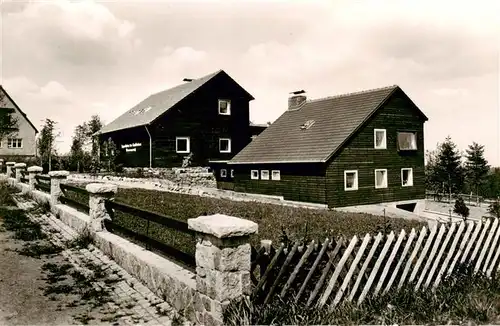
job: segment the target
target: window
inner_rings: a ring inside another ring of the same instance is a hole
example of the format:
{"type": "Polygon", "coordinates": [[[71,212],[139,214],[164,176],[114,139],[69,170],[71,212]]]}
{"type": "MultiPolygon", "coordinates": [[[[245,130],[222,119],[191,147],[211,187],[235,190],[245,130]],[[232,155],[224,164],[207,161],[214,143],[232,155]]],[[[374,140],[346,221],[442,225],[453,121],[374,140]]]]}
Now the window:
{"type": "Polygon", "coordinates": [[[402,186],[405,187],[409,186],[413,186],[413,172],[412,168],[404,168],[402,169],[401,170],[401,178],[402,186]]]}
{"type": "Polygon", "coordinates": [[[374,148],[377,149],[385,149],[387,148],[386,131],[385,129],[374,129],[374,148]]]}
{"type": "Polygon", "coordinates": [[[230,115],[231,108],[231,104],[230,100],[219,100],[218,103],[218,110],[219,114],[224,115],[230,115]]]}
{"type": "Polygon", "coordinates": [[[23,143],[22,139],[18,138],[8,138],[8,148],[21,148],[23,147],[23,143]]]}
{"type": "Polygon", "coordinates": [[[272,170],[271,176],[272,180],[280,180],[280,170],[272,170]]]}
{"type": "Polygon", "coordinates": [[[225,169],[221,169],[220,172],[220,176],[224,178],[227,177],[227,170],[225,169]]]}
{"type": "Polygon", "coordinates": [[[375,169],[375,188],[387,188],[387,169],[375,169]]]}
{"type": "Polygon", "coordinates": [[[416,150],[417,148],[416,133],[412,132],[399,132],[398,135],[398,149],[401,150],[416,150]]]}
{"type": "Polygon", "coordinates": [[[220,138],[219,141],[219,147],[220,153],[231,153],[231,139],[227,138],[220,138]]]}
{"type": "Polygon", "coordinates": [[[257,170],[251,170],[251,179],[258,180],[259,178],[259,171],[257,170]]]}
{"type": "Polygon", "coordinates": [[[176,137],[176,152],[179,153],[190,153],[190,138],[188,137],[176,137]]]}
{"type": "Polygon", "coordinates": [[[358,188],[358,171],[356,170],[346,170],[348,171],[344,171],[344,183],[345,189],[346,191],[351,190],[357,190],[358,188]]]}
{"type": "Polygon", "coordinates": [[[261,170],[261,179],[264,180],[269,180],[269,170],[261,170]]]}
{"type": "Polygon", "coordinates": [[[231,169],[230,172],[230,177],[233,178],[234,178],[234,169],[231,169]]]}

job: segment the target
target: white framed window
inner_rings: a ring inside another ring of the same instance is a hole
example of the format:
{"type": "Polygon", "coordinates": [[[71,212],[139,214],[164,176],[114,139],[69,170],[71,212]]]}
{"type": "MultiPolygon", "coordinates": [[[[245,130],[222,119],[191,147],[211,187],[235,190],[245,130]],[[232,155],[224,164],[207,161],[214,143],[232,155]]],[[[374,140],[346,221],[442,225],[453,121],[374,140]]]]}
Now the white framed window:
{"type": "Polygon", "coordinates": [[[259,178],[259,171],[257,170],[251,170],[251,179],[256,180],[260,179],[259,178]]]}
{"type": "Polygon", "coordinates": [[[224,178],[227,177],[227,170],[225,169],[221,169],[220,172],[220,176],[224,178]]]}
{"type": "Polygon", "coordinates": [[[280,180],[280,170],[272,170],[271,175],[272,180],[278,180],[276,181],[280,180]]]}
{"type": "Polygon", "coordinates": [[[374,148],[377,149],[386,149],[387,147],[386,129],[374,129],[374,148]]]}
{"type": "Polygon", "coordinates": [[[413,186],[413,169],[411,168],[402,168],[401,171],[401,182],[403,187],[413,186]]]}
{"type": "Polygon", "coordinates": [[[269,180],[269,170],[261,170],[261,180],[269,180]]]}
{"type": "Polygon", "coordinates": [[[398,149],[401,150],[417,150],[417,142],[416,133],[414,132],[398,132],[397,138],[398,142],[398,149]]]}
{"type": "Polygon", "coordinates": [[[23,148],[23,140],[20,138],[8,138],[7,145],[8,148],[23,148]]]}
{"type": "Polygon", "coordinates": [[[375,169],[375,188],[379,189],[380,188],[387,188],[388,184],[387,179],[387,169],[375,169]]]}
{"type": "Polygon", "coordinates": [[[230,177],[233,178],[234,178],[234,169],[231,169],[230,172],[230,177]]]}
{"type": "Polygon", "coordinates": [[[188,137],[176,137],[176,152],[179,153],[190,153],[190,138],[188,137]]]}
{"type": "Polygon", "coordinates": [[[219,149],[220,153],[231,153],[231,139],[229,138],[219,138],[219,149]]]}
{"type": "Polygon", "coordinates": [[[356,170],[347,170],[345,171],[344,172],[344,189],[347,191],[353,190],[357,190],[358,188],[358,171],[356,170]]]}
{"type": "Polygon", "coordinates": [[[231,101],[229,100],[225,100],[219,99],[218,102],[218,111],[220,115],[230,115],[231,113],[231,101]]]}

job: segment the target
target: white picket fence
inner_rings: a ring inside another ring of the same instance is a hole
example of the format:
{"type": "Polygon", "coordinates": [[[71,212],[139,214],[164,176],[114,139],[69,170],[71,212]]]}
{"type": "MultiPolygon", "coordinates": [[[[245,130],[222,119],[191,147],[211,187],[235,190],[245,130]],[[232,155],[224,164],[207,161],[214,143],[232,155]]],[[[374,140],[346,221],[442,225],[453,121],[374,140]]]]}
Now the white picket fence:
{"type": "MultiPolygon", "coordinates": [[[[415,290],[432,290],[461,263],[471,264],[476,272],[484,272],[488,277],[498,270],[500,252],[499,247],[500,227],[498,219],[488,219],[484,221],[473,221],[436,225],[429,229],[424,226],[419,232],[414,229],[409,233],[402,229],[398,236],[393,232],[385,236],[380,233],[374,236],[367,234],[361,239],[355,236],[348,241],[335,241],[325,240],[322,246],[315,245],[314,241],[300,250],[276,251],[272,260],[285,262],[280,264],[271,264],[267,267],[279,271],[277,279],[267,281],[273,283],[266,291],[279,293],[277,286],[287,279],[286,286],[281,291],[281,297],[285,296],[294,282],[303,283],[300,291],[295,296],[295,301],[306,300],[306,294],[303,290],[311,279],[316,279],[313,290],[308,293],[307,305],[314,303],[318,308],[328,304],[334,306],[343,300],[355,301],[359,304],[365,300],[367,296],[387,293],[392,290],[401,288],[404,284],[412,284],[415,290]],[[315,262],[308,270],[301,271],[308,276],[301,280],[297,276],[309,258],[315,262]],[[328,263],[321,270],[317,267],[321,261],[328,263]],[[288,267],[294,261],[295,268],[288,267]],[[314,250],[317,254],[311,255],[314,250]],[[277,259],[280,254],[282,259],[277,259]]],[[[260,285],[265,283],[261,280],[260,285]]]]}

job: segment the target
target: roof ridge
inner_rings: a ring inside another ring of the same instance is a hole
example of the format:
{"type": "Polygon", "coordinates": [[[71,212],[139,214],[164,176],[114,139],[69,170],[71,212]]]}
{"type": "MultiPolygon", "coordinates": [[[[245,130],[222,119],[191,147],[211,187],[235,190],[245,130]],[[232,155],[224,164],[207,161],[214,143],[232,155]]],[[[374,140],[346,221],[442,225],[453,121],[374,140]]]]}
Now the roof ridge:
{"type": "Polygon", "coordinates": [[[399,86],[395,84],[393,85],[376,88],[364,90],[353,92],[346,93],[329,96],[313,99],[307,100],[308,103],[311,103],[326,100],[337,98],[340,98],[355,95],[363,94],[384,90],[388,90],[393,88],[400,87],[399,86]]]}

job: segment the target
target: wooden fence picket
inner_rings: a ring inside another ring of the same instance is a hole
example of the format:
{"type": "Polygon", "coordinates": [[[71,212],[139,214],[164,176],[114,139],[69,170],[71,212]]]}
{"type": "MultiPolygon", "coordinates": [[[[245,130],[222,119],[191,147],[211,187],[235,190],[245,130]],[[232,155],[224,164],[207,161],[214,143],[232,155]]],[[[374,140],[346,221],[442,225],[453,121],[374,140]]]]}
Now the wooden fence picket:
{"type": "Polygon", "coordinates": [[[414,267],[409,279],[409,283],[410,283],[414,280],[421,265],[423,261],[427,254],[427,252],[430,247],[430,246],[434,239],[434,235],[436,234],[437,230],[437,225],[435,225],[431,230],[431,231],[424,247],[415,266],[414,267]]]}
{"type": "MultiPolygon", "coordinates": [[[[459,228],[450,247],[450,249],[438,273],[434,283],[433,284],[433,288],[436,288],[440,281],[442,276],[445,272],[448,265],[452,257],[461,235],[465,227],[465,223],[461,222],[463,223],[460,223],[459,228]]],[[[450,235],[451,237],[451,232],[450,235]]]]}
{"type": "Polygon", "coordinates": [[[347,260],[358,241],[358,240],[357,236],[354,236],[351,241],[343,255],[334,271],[334,272],[322,296],[319,301],[319,307],[321,307],[325,304],[333,289],[340,273],[342,270],[347,260]]]}
{"type": "Polygon", "coordinates": [[[402,242],[406,236],[406,232],[403,230],[401,230],[400,234],[396,243],[386,263],[386,265],[379,279],[379,281],[375,289],[374,293],[376,296],[379,292],[382,286],[390,267],[391,267],[393,261],[402,242]]]}
{"type": "Polygon", "coordinates": [[[468,254],[472,248],[478,236],[484,225],[482,222],[483,221],[480,221],[476,223],[476,228],[475,228],[471,238],[469,241],[465,251],[464,251],[462,256],[460,262],[461,263],[463,264],[466,260],[468,256],[468,254]]]}
{"type": "Polygon", "coordinates": [[[470,236],[472,231],[476,225],[476,223],[471,221],[470,221],[467,228],[466,232],[462,240],[458,251],[455,255],[453,260],[447,272],[447,275],[451,274],[454,268],[454,267],[460,256],[463,252],[469,240],[469,236],[470,236]]]}
{"type": "Polygon", "coordinates": [[[364,264],[363,264],[356,281],[352,289],[348,298],[349,301],[352,301],[363,278],[368,265],[372,258],[377,248],[383,237],[381,233],[379,232],[375,238],[375,240],[369,253],[365,260],[364,264]]]}
{"type": "Polygon", "coordinates": [[[425,237],[427,234],[427,229],[424,225],[421,230],[420,235],[415,246],[409,259],[406,265],[398,285],[398,289],[400,289],[403,285],[407,275],[417,255],[425,237]]]}
{"type": "Polygon", "coordinates": [[[439,265],[442,256],[444,252],[447,247],[449,241],[454,233],[456,227],[456,223],[453,223],[447,233],[447,235],[445,239],[442,244],[438,254],[427,277],[427,279],[425,283],[424,284],[424,288],[427,288],[432,280],[432,276],[433,277],[436,270],[439,265]]]}
{"type": "Polygon", "coordinates": [[[337,305],[340,301],[347,287],[362,256],[368,244],[372,237],[368,234],[366,234],[360,247],[348,271],[347,275],[346,275],[342,284],[336,295],[332,304],[332,306],[333,306],[337,305]]]}
{"type": "Polygon", "coordinates": [[[432,247],[431,252],[429,256],[427,256],[427,260],[422,271],[415,287],[415,290],[418,290],[422,283],[424,279],[428,269],[433,261],[433,259],[438,249],[441,242],[441,240],[443,236],[446,231],[446,225],[442,224],[439,230],[439,232],[432,247]]]}
{"type": "Polygon", "coordinates": [[[369,278],[357,302],[358,305],[362,303],[367,295],[370,288],[374,280],[382,262],[395,236],[394,232],[391,231],[383,248],[381,253],[376,262],[375,265],[372,270],[369,278]]]}
{"type": "Polygon", "coordinates": [[[413,227],[412,230],[407,241],[402,254],[389,280],[383,293],[387,293],[391,287],[395,279],[398,274],[400,267],[401,267],[413,241],[413,240],[416,235],[415,229],[413,227]]]}
{"type": "Polygon", "coordinates": [[[418,232],[413,228],[409,234],[403,229],[396,235],[393,231],[386,235],[379,233],[374,237],[367,233],[362,240],[356,236],[349,239],[326,239],[322,244],[315,241],[303,244],[296,242],[286,246],[282,243],[277,250],[270,246],[256,250],[252,249],[252,282],[257,285],[252,292],[252,297],[266,304],[270,304],[276,293],[282,298],[293,294],[300,283],[300,288],[294,298],[297,304],[302,297],[307,306],[324,307],[327,303],[332,307],[336,307],[342,300],[353,301],[356,297],[358,306],[370,295],[387,294],[397,283],[397,289],[414,282],[414,290],[432,288],[433,292],[444,279],[454,271],[457,264],[472,264],[475,273],[481,271],[489,277],[500,268],[497,264],[500,257],[500,219],[489,219],[484,222],[465,222],[435,225],[430,229],[424,226],[418,232]],[[254,274],[259,265],[261,270],[259,274],[254,274]],[[381,239],[385,239],[383,247],[381,239]],[[301,275],[307,274],[304,279],[301,275]]]}
{"type": "Polygon", "coordinates": [[[494,253],[498,248],[497,247],[497,243],[500,236],[500,223],[498,226],[490,248],[491,248],[488,252],[488,254],[484,263],[484,265],[482,271],[483,273],[487,272],[490,261],[494,253]]]}
{"type": "Polygon", "coordinates": [[[484,257],[489,247],[491,241],[496,230],[498,226],[498,219],[494,219],[493,225],[489,231],[488,236],[484,244],[483,246],[482,244],[482,249],[479,256],[474,269],[474,272],[478,272],[479,270],[484,257]]]}
{"type": "Polygon", "coordinates": [[[479,238],[475,244],[474,249],[469,260],[470,263],[473,263],[477,255],[477,254],[481,248],[483,241],[484,237],[485,237],[491,223],[491,221],[492,220],[488,219],[481,233],[479,238]]]}

